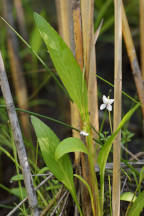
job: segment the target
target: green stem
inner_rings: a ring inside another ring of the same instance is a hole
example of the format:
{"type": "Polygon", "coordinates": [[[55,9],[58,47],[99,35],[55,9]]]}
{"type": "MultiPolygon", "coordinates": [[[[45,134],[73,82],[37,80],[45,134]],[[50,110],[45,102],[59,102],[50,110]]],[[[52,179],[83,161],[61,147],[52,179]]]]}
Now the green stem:
{"type": "Polygon", "coordinates": [[[81,216],[83,216],[83,214],[79,204],[75,190],[76,189],[71,189],[73,190],[69,190],[74,201],[79,211],[80,215],[81,216]]]}
{"type": "Polygon", "coordinates": [[[91,136],[88,136],[87,140],[89,152],[90,154],[88,155],[88,159],[90,168],[91,182],[92,186],[94,190],[95,191],[91,190],[94,192],[94,197],[96,204],[96,208],[95,215],[93,216],[101,216],[101,209],[100,207],[99,192],[97,178],[95,172],[95,160],[94,156],[95,157],[93,153],[93,147],[92,140],[91,136]]]}
{"type": "MultiPolygon", "coordinates": [[[[57,123],[66,127],[68,127],[76,131],[80,132],[80,130],[68,124],[63,122],[50,117],[43,115],[33,112],[19,108],[15,108],[16,111],[18,111],[30,114],[31,115],[33,115],[39,117],[44,118],[57,123]]],[[[0,105],[0,108],[5,108],[6,110],[6,105],[0,105]]]]}
{"type": "Polygon", "coordinates": [[[110,111],[108,111],[109,115],[109,122],[111,131],[111,135],[113,133],[112,124],[110,111]]]}
{"type": "MultiPolygon", "coordinates": [[[[125,92],[123,91],[122,90],[122,94],[129,98],[130,100],[137,104],[140,102],[136,100],[125,92]]],[[[114,85],[100,76],[98,75],[95,76],[110,86],[114,88],[114,85]]]]}
{"type": "Polygon", "coordinates": [[[105,124],[106,116],[107,112],[105,110],[104,115],[101,125],[99,133],[101,133],[103,128],[104,122],[105,124]]]}

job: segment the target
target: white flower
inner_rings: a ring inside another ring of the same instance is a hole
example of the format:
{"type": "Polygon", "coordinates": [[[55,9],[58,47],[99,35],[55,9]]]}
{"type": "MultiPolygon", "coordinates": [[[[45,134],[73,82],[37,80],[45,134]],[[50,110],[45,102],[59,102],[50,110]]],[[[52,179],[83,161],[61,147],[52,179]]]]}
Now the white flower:
{"type": "Polygon", "coordinates": [[[90,134],[86,133],[88,132],[82,131],[81,130],[80,135],[84,136],[88,136],[90,134]]]}
{"type": "Polygon", "coordinates": [[[101,104],[100,109],[101,110],[105,109],[105,107],[108,111],[112,111],[112,105],[111,105],[114,101],[114,99],[110,99],[104,95],[103,96],[103,104],[101,104]]]}

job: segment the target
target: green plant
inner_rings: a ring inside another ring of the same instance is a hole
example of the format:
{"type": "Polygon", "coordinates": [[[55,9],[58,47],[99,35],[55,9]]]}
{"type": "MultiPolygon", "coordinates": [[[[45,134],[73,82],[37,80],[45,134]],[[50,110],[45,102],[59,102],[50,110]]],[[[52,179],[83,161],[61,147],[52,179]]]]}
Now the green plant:
{"type": "MultiPolygon", "coordinates": [[[[80,112],[83,124],[83,131],[87,134],[86,138],[87,146],[86,146],[79,140],[75,138],[68,138],[60,142],[54,133],[50,128],[43,123],[38,119],[32,116],[32,123],[34,127],[39,143],[45,163],[54,174],[69,190],[74,200],[78,206],[81,216],[82,214],[76,197],[75,186],[74,188],[72,166],[69,159],[66,155],[66,153],[78,151],[86,153],[88,156],[91,172],[91,177],[93,182],[95,186],[95,192],[97,196],[97,208],[98,206],[97,215],[103,215],[104,193],[104,185],[105,167],[108,157],[110,151],[114,140],[119,131],[139,106],[139,103],[137,104],[124,116],[117,129],[105,142],[104,146],[102,146],[98,155],[98,162],[100,169],[100,191],[99,193],[97,180],[94,171],[94,160],[91,147],[91,127],[89,121],[88,111],[87,104],[87,91],[86,86],[83,75],[71,52],[59,36],[51,26],[39,15],[35,13],[34,15],[37,26],[44,41],[45,42],[54,65],[61,79],[71,98],[77,105],[80,112]],[[69,176],[69,181],[67,180],[67,176],[69,176]],[[62,165],[65,169],[61,169],[62,165]],[[67,168],[65,167],[67,164],[67,168]]],[[[93,214],[95,215],[95,211],[93,206],[93,214]]],[[[93,203],[95,199],[91,199],[93,203]]],[[[96,204],[92,203],[92,206],[96,204]]]]}
{"type": "MultiPolygon", "coordinates": [[[[94,168],[95,164],[95,155],[93,155],[92,146],[92,131],[93,129],[90,123],[88,109],[88,103],[87,88],[84,76],[70,50],[55,31],[42,17],[35,13],[35,21],[42,38],[46,45],[50,56],[61,80],[68,93],[70,98],[77,106],[81,115],[83,130],[82,132],[84,143],[79,139],[70,137],[60,141],[54,132],[38,118],[31,116],[32,123],[38,140],[43,158],[47,167],[45,168],[52,172],[59,181],[63,183],[70,192],[82,216],[82,212],[76,196],[76,191],[74,183],[74,177],[76,177],[85,185],[89,192],[91,200],[93,215],[96,215],[95,208],[95,201],[98,208],[97,213],[99,216],[103,215],[105,177],[105,167],[112,144],[117,134],[140,105],[137,101],[129,96],[124,91],[123,93],[129,97],[136,104],[123,118],[116,131],[112,134],[112,125],[109,111],[109,118],[111,131],[111,135],[107,136],[107,132],[99,132],[99,140],[97,140],[101,146],[98,156],[98,164],[100,168],[100,187],[98,183],[94,168]],[[90,173],[92,181],[94,185],[94,190],[81,176],[74,174],[71,161],[67,153],[75,152],[77,151],[85,153],[88,157],[90,168],[90,173]]],[[[140,195],[137,196],[137,202],[134,202],[134,205],[131,205],[129,216],[133,214],[133,209],[139,209],[137,213],[141,211],[143,205],[140,201],[144,193],[139,190],[140,195]]],[[[100,11],[96,26],[111,5],[112,1],[110,0],[105,3],[100,11]]],[[[37,53],[38,47],[33,46],[32,42],[30,47],[30,45],[24,41],[20,35],[16,33],[31,50],[47,69],[48,69],[46,65],[37,53]]],[[[129,142],[134,135],[126,130],[122,132],[123,135],[122,144],[129,142]]],[[[46,191],[42,190],[37,192],[40,200],[41,198],[41,207],[47,206],[47,198],[43,197],[46,191]]],[[[17,167],[20,167],[16,160],[4,149],[1,146],[1,150],[11,159],[16,163],[17,167]]],[[[45,117],[44,116],[17,108],[17,110],[41,117],[45,117]]],[[[46,118],[72,128],[73,127],[48,117],[46,118]]],[[[102,7],[102,2],[95,1],[96,7],[102,7]]],[[[13,180],[19,181],[23,180],[19,174],[13,180]]],[[[33,163],[34,169],[43,174],[43,171],[39,171],[37,165],[33,163]]],[[[41,44],[40,36],[35,33],[34,39],[38,37],[41,44]]],[[[35,177],[35,183],[39,183],[38,177],[35,177]]],[[[54,186],[51,186],[46,188],[51,190],[54,186]]],[[[56,76],[47,74],[50,76],[54,76],[57,81],[56,76]]],[[[110,182],[109,184],[109,194],[110,192],[110,182]]],[[[60,187],[58,184],[55,189],[60,187]]],[[[78,129],[74,128],[79,132],[81,132],[78,129]]],[[[46,82],[44,80],[43,86],[46,82]]],[[[104,78],[100,77],[98,78],[102,79],[104,78]]],[[[126,194],[130,197],[130,195],[126,194]]],[[[96,147],[97,149],[97,142],[96,147]]]]}

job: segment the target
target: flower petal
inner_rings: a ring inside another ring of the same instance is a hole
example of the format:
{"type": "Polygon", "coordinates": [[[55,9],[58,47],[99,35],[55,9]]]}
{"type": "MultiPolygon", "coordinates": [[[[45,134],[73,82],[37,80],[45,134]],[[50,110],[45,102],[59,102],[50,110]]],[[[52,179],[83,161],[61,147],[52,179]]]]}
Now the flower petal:
{"type": "Polygon", "coordinates": [[[105,109],[106,108],[106,104],[101,104],[100,109],[101,110],[105,109]]]}
{"type": "Polygon", "coordinates": [[[107,109],[108,111],[112,111],[112,106],[109,104],[107,104],[107,109]]]}
{"type": "Polygon", "coordinates": [[[108,99],[104,94],[103,96],[103,103],[106,104],[108,103],[108,99]]]}
{"type": "Polygon", "coordinates": [[[108,103],[111,104],[114,102],[114,99],[108,99],[108,103]]]}
{"type": "Polygon", "coordinates": [[[90,134],[86,133],[88,132],[82,131],[81,130],[80,135],[87,136],[90,134]]]}

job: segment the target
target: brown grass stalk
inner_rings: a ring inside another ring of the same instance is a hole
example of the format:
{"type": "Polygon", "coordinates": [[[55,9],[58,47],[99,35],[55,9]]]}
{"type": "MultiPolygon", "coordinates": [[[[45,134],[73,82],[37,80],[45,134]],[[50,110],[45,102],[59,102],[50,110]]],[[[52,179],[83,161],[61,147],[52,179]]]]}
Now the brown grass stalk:
{"type": "Polygon", "coordinates": [[[26,41],[28,38],[28,36],[26,28],[25,19],[23,7],[22,2],[21,0],[14,0],[14,3],[16,11],[17,17],[17,21],[19,25],[19,28],[21,36],[23,36],[23,37],[26,41]]]}
{"type": "MultiPolygon", "coordinates": [[[[85,0],[81,0],[81,14],[82,24],[83,44],[83,52],[84,66],[84,70],[88,88],[88,107],[90,115],[90,121],[97,131],[98,131],[99,127],[98,114],[98,108],[97,91],[96,70],[96,56],[95,51],[94,30],[93,26],[94,6],[94,1],[92,0],[89,1],[85,0]]],[[[86,179],[91,187],[93,193],[95,206],[95,214],[97,211],[97,199],[95,196],[95,189],[93,184],[92,186],[92,180],[90,174],[90,173],[86,170],[90,168],[86,159],[82,158],[83,165],[82,168],[83,177],[86,179]]],[[[87,198],[84,194],[85,198],[83,201],[83,209],[84,215],[89,216],[90,214],[90,203],[88,197],[87,198]]],[[[93,133],[94,138],[96,134],[93,133]]],[[[94,144],[93,146],[93,151],[94,149],[94,144]]]]}
{"type": "MultiPolygon", "coordinates": [[[[89,75],[88,84],[88,104],[90,116],[90,121],[92,125],[96,130],[97,131],[99,131],[99,123],[98,106],[98,91],[97,87],[96,70],[96,58],[95,43],[94,32],[93,30],[92,37],[91,48],[90,65],[89,75]]],[[[93,131],[93,138],[97,138],[97,134],[93,131]]]]}
{"type": "MultiPolygon", "coordinates": [[[[83,43],[82,34],[81,17],[80,4],[76,2],[78,1],[73,0],[72,3],[72,8],[73,26],[74,39],[75,47],[75,56],[78,63],[80,66],[82,72],[83,70],[83,43]]],[[[71,113],[74,118],[73,117],[73,121],[71,117],[71,119],[76,127],[81,130],[81,120],[80,115],[77,109],[76,105],[73,105],[73,110],[70,111],[73,113],[71,113]]],[[[75,163],[76,167],[79,167],[80,159],[80,154],[81,153],[77,152],[75,154],[75,163]]],[[[73,135],[74,137],[78,137],[80,138],[79,134],[75,131],[73,131],[73,135]]]]}
{"type": "Polygon", "coordinates": [[[125,10],[123,4],[122,5],[122,30],[125,43],[127,51],[131,66],[132,70],[132,72],[136,86],[138,96],[141,103],[142,113],[144,119],[144,86],[140,69],[138,61],[134,44],[131,33],[130,29],[126,15],[125,10]]]}
{"type": "MultiPolygon", "coordinates": [[[[93,24],[94,8],[94,1],[92,0],[89,1],[85,0],[81,0],[81,9],[82,23],[83,43],[84,66],[85,72],[85,76],[87,81],[88,87],[88,99],[91,125],[92,124],[98,132],[99,129],[98,112],[98,104],[97,89],[96,70],[96,55],[95,51],[94,34],[93,24]]],[[[93,136],[96,136],[96,134],[93,134],[93,136]]]]}
{"type": "MultiPolygon", "coordinates": [[[[80,48],[81,44],[80,42],[79,47],[76,48],[76,52],[75,49],[74,40],[73,27],[72,8],[72,4],[73,4],[70,0],[66,0],[60,1],[62,0],[56,0],[56,5],[58,17],[59,32],[62,37],[66,43],[71,49],[74,55],[76,55],[76,57],[81,67],[82,67],[83,60],[81,58],[81,53],[82,51],[81,46],[80,48]]],[[[81,129],[81,121],[80,117],[79,112],[76,105],[74,103],[70,102],[71,120],[71,124],[76,128],[81,129]]],[[[79,162],[79,153],[75,153],[75,158],[77,162],[77,165],[79,162]]],[[[74,130],[72,132],[74,137],[79,137],[79,133],[74,130]]],[[[76,13],[74,16],[75,21],[75,25],[81,25],[78,23],[76,23],[76,13]]],[[[80,40],[80,35],[77,37],[79,37],[78,40],[80,40]]],[[[78,34],[78,32],[75,32],[75,34],[78,34]]]]}
{"type": "Polygon", "coordinates": [[[139,8],[140,14],[139,12],[140,16],[140,42],[141,56],[141,67],[142,77],[144,81],[144,0],[139,0],[139,8]]]}
{"type": "Polygon", "coordinates": [[[37,199],[32,180],[32,178],[28,161],[24,144],[17,116],[14,105],[13,100],[10,89],[9,84],[7,78],[6,72],[4,66],[3,60],[0,52],[0,82],[3,95],[6,105],[10,122],[14,139],[14,140],[18,154],[19,159],[21,167],[22,167],[22,171],[27,194],[30,208],[33,216],[39,216],[39,212],[37,206],[37,199]]]}
{"type": "MultiPolygon", "coordinates": [[[[28,99],[27,88],[25,79],[20,61],[19,55],[18,44],[17,38],[15,34],[11,29],[7,28],[7,40],[8,52],[10,63],[12,75],[12,78],[15,90],[17,101],[19,108],[26,109],[28,109],[28,99]]],[[[4,14],[5,18],[11,26],[14,26],[14,21],[12,11],[13,7],[12,2],[11,0],[2,0],[4,10],[4,14]]],[[[20,117],[23,130],[26,137],[29,138],[31,137],[30,133],[29,124],[29,120],[27,115],[23,114],[21,114],[20,117]]]]}
{"type": "Polygon", "coordinates": [[[86,75],[87,84],[89,79],[90,64],[91,50],[93,30],[93,23],[94,5],[94,0],[88,0],[90,1],[85,0],[81,0],[81,11],[82,23],[83,41],[84,59],[85,77],[86,75]]]}
{"type": "MultiPolygon", "coordinates": [[[[121,120],[121,111],[122,85],[122,10],[122,1],[120,0],[116,0],[114,1],[115,11],[115,53],[114,72],[114,100],[115,98],[114,107],[114,120],[113,118],[114,131],[116,130],[121,120]]],[[[113,216],[120,216],[120,159],[121,139],[121,132],[119,132],[113,144],[113,182],[112,201],[113,216]]]]}

